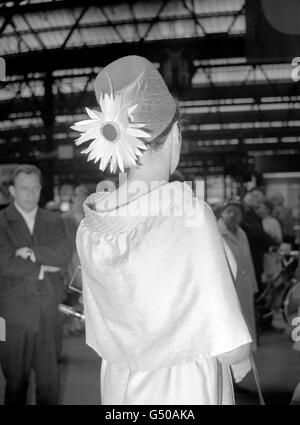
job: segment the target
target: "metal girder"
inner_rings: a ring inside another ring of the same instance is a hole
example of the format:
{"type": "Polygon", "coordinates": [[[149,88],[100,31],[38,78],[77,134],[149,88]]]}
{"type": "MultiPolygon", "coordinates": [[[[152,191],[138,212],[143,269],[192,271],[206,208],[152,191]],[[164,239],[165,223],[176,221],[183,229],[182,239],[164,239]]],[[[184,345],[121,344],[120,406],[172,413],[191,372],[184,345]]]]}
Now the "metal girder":
{"type": "Polygon", "coordinates": [[[284,137],[293,137],[298,138],[300,135],[300,126],[294,126],[290,127],[283,126],[279,127],[257,128],[233,129],[211,130],[191,131],[193,130],[183,130],[183,136],[184,140],[188,140],[189,142],[193,142],[211,140],[237,140],[252,139],[276,138],[280,140],[284,137]]]}
{"type": "Polygon", "coordinates": [[[160,16],[160,15],[170,0],[162,0],[161,5],[155,17],[152,18],[150,23],[145,33],[142,37],[140,41],[140,42],[144,42],[155,24],[158,22],[159,22],[160,16]]]}
{"type": "Polygon", "coordinates": [[[298,151],[300,154],[300,143],[283,143],[277,142],[269,143],[257,142],[253,141],[253,143],[245,145],[242,143],[238,145],[234,145],[226,144],[228,145],[210,146],[200,146],[197,148],[193,146],[189,151],[189,153],[195,154],[200,152],[204,154],[205,153],[213,157],[218,154],[242,154],[247,155],[248,151],[266,152],[271,151],[275,152],[280,150],[283,151],[298,151]]]}
{"type": "MultiPolygon", "coordinates": [[[[109,19],[105,22],[90,22],[80,23],[77,28],[78,30],[87,29],[95,29],[99,30],[103,28],[111,27],[116,26],[126,26],[131,25],[137,27],[137,25],[147,25],[158,23],[165,23],[186,21],[189,18],[186,16],[177,16],[160,16],[159,19],[155,15],[155,21],[153,17],[146,17],[137,19],[135,16],[130,17],[121,19],[114,19],[113,21],[109,19]]],[[[40,30],[44,35],[51,32],[56,31],[69,31],[73,28],[68,24],[61,24],[55,26],[45,27],[40,30]]],[[[18,31],[19,36],[24,37],[22,36],[30,34],[33,32],[29,28],[18,31]]],[[[142,41],[145,37],[140,32],[136,30],[137,38],[142,41]]],[[[232,16],[232,14],[228,12],[224,12],[221,16],[232,16]]],[[[11,34],[3,34],[3,38],[11,36],[11,34]]],[[[77,19],[72,9],[74,21],[77,19]]],[[[201,14],[197,14],[199,20],[203,15],[201,14]]],[[[214,14],[208,15],[212,17],[219,15],[214,14]]],[[[131,5],[129,5],[129,9],[130,8],[134,7],[131,5]]],[[[75,9],[76,11],[80,11],[79,9],[75,9]]],[[[133,11],[130,9],[130,13],[133,11]]],[[[203,16],[207,18],[207,15],[203,16]]]]}
{"type": "MultiPolygon", "coordinates": [[[[277,151],[296,151],[300,153],[300,143],[287,142],[285,143],[278,142],[266,143],[260,140],[255,140],[250,144],[245,144],[241,143],[236,145],[231,144],[203,146],[196,146],[195,143],[190,143],[186,141],[182,142],[188,144],[187,154],[191,155],[200,153],[213,156],[218,155],[242,155],[247,156],[248,151],[266,152],[273,151],[274,153],[277,151]]],[[[20,134],[20,140],[12,143],[0,144],[0,157],[2,163],[7,154],[12,157],[16,154],[22,155],[33,155],[37,151],[45,153],[46,141],[37,141],[33,142],[29,140],[29,133],[23,132],[23,138],[20,134]]],[[[69,137],[66,137],[62,144],[68,144],[75,147],[76,156],[81,157],[80,151],[81,153],[82,148],[76,147],[73,140],[69,137]]],[[[55,149],[52,153],[48,151],[49,159],[56,159],[55,149]]],[[[60,142],[56,145],[59,146],[60,142]]]]}
{"type": "Polygon", "coordinates": [[[87,5],[80,11],[79,15],[76,19],[73,25],[69,30],[68,34],[64,41],[60,47],[60,49],[64,50],[68,42],[72,36],[75,30],[78,29],[78,26],[81,20],[85,14],[88,10],[90,6],[88,5],[87,5]]]}
{"type": "MultiPolygon", "coordinates": [[[[200,142],[212,140],[221,140],[268,139],[274,138],[280,140],[285,137],[291,137],[298,138],[300,135],[300,126],[286,127],[280,127],[237,129],[207,130],[182,130],[183,139],[192,145],[196,144],[198,141],[200,142]]],[[[0,130],[0,139],[7,140],[7,144],[12,139],[23,139],[25,135],[28,137],[44,134],[44,127],[15,128],[10,130],[0,130]]],[[[70,128],[69,124],[56,124],[54,128],[54,134],[65,133],[68,138],[70,133],[70,128]]],[[[42,141],[35,142],[31,141],[34,146],[35,143],[42,144],[42,141]]],[[[282,146],[286,146],[286,142],[282,142],[282,146]]],[[[291,145],[295,146],[295,142],[291,145]]]]}
{"type": "MultiPolygon", "coordinates": [[[[57,11],[65,9],[70,9],[81,8],[87,6],[109,6],[113,5],[124,4],[124,1],[120,0],[62,0],[60,1],[48,1],[37,3],[30,3],[21,5],[17,5],[6,7],[1,11],[1,15],[5,17],[11,15],[17,15],[41,13],[45,13],[51,11],[57,11]]],[[[141,0],[127,0],[126,2],[131,4],[139,2],[141,0]]],[[[11,0],[5,2],[1,2],[5,5],[5,3],[11,3],[11,0]]],[[[20,0],[17,2],[19,3],[22,1],[20,0]]]]}
{"type": "Polygon", "coordinates": [[[207,35],[205,28],[202,24],[200,20],[197,16],[195,12],[194,4],[192,4],[192,7],[189,7],[187,4],[186,0],[183,0],[183,5],[185,9],[189,12],[193,20],[196,27],[199,27],[204,34],[207,35]]]}
{"type": "Polygon", "coordinates": [[[272,125],[272,121],[283,122],[288,114],[288,120],[300,120],[300,109],[286,109],[288,110],[249,111],[221,112],[223,113],[204,113],[190,114],[188,117],[188,124],[192,125],[213,124],[243,123],[246,122],[270,122],[270,128],[272,125]]]}
{"type": "MultiPolygon", "coordinates": [[[[0,35],[2,35],[6,28],[10,23],[14,15],[14,10],[13,12],[12,8],[8,8],[4,6],[1,9],[0,13],[4,18],[4,20],[0,28],[0,35]]],[[[14,6],[12,7],[20,7],[19,4],[22,1],[20,0],[15,0],[14,2],[14,6]]]]}
{"type": "Polygon", "coordinates": [[[125,43],[126,41],[123,37],[116,24],[110,20],[110,19],[104,8],[100,5],[99,6],[101,11],[106,20],[106,22],[115,32],[119,38],[120,40],[120,42],[125,43]]]}
{"type": "Polygon", "coordinates": [[[286,155],[276,156],[272,155],[264,156],[257,156],[254,162],[255,166],[255,170],[259,173],[276,172],[287,172],[300,171],[300,154],[295,154],[291,155],[287,154],[286,155]]]}
{"type": "MultiPolygon", "coordinates": [[[[254,99],[258,101],[263,98],[271,97],[275,96],[273,89],[269,84],[249,84],[242,87],[233,85],[225,85],[217,86],[216,90],[206,86],[193,88],[188,91],[186,96],[188,101],[197,101],[231,99],[254,99]]],[[[97,104],[94,92],[84,90],[80,93],[65,94],[61,93],[54,97],[54,107],[56,114],[72,114],[85,106],[92,107],[97,107],[97,104]]],[[[21,98],[14,100],[13,109],[11,106],[11,100],[0,101],[0,121],[7,119],[9,113],[17,113],[34,112],[36,108],[35,102],[31,99],[25,100],[21,98]]],[[[277,85],[277,91],[276,96],[286,97],[293,96],[300,96],[300,84],[292,82],[290,83],[281,83],[277,85]]],[[[95,74],[86,75],[88,81],[95,77],[95,74]]],[[[41,105],[43,102],[43,98],[37,97],[41,105]]],[[[40,79],[43,81],[44,77],[40,79]]],[[[286,103],[284,100],[282,104],[286,103]]]]}
{"type": "Polygon", "coordinates": [[[72,69],[87,67],[102,67],[119,58],[126,55],[138,55],[146,57],[153,62],[159,62],[165,49],[175,50],[184,49],[190,52],[192,59],[222,58],[231,57],[239,57],[244,55],[244,36],[240,35],[235,35],[224,37],[216,35],[210,35],[204,38],[191,38],[160,40],[138,42],[109,44],[90,47],[70,48],[62,50],[58,49],[47,49],[47,50],[13,54],[4,56],[7,66],[7,76],[43,72],[49,70],[72,69]]]}
{"type": "Polygon", "coordinates": [[[245,4],[243,4],[241,8],[238,12],[236,12],[231,23],[230,24],[230,25],[227,31],[227,34],[229,34],[235,23],[238,17],[242,15],[245,11],[245,4]]]}
{"type": "MultiPolygon", "coordinates": [[[[34,36],[40,45],[42,49],[45,49],[46,47],[41,38],[39,35],[39,31],[33,28],[32,27],[29,21],[25,15],[23,13],[22,18],[24,22],[25,22],[29,29],[31,34],[34,36]]],[[[30,50],[32,50],[31,48],[30,50]]]]}
{"type": "Polygon", "coordinates": [[[300,96],[300,84],[296,82],[279,82],[276,86],[276,91],[270,84],[262,83],[240,85],[236,84],[228,85],[215,85],[213,90],[210,86],[194,87],[186,93],[186,99],[192,101],[212,99],[210,100],[246,98],[259,99],[266,97],[300,96]]]}

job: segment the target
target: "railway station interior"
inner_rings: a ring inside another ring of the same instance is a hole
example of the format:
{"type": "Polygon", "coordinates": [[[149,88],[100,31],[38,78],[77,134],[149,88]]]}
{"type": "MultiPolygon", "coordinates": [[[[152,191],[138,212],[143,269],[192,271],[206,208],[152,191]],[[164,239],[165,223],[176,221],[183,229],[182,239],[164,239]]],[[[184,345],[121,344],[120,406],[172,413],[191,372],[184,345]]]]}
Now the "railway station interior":
{"type": "MultiPolygon", "coordinates": [[[[15,189],[11,189],[11,175],[19,164],[29,164],[38,167],[42,175],[42,187],[38,205],[65,223],[72,219],[77,227],[84,216],[83,203],[105,181],[116,182],[118,175],[110,172],[109,168],[101,171],[97,162],[87,160],[76,140],[74,124],[86,119],[86,109],[100,110],[94,90],[95,78],[107,65],[121,57],[133,55],[145,57],[158,70],[179,106],[182,143],[179,164],[170,180],[189,183],[193,190],[200,183],[205,201],[211,208],[221,233],[230,245],[229,210],[241,215],[238,225],[248,241],[249,256],[241,266],[237,259],[237,268],[241,267],[241,276],[252,276],[250,286],[241,296],[250,297],[256,343],[253,353],[262,394],[267,405],[283,405],[300,404],[300,98],[300,2],[295,0],[85,0],[0,0],[0,212],[1,216],[14,203],[15,189]],[[244,219],[251,207],[262,232],[275,241],[263,251],[259,239],[253,242],[244,219]],[[257,251],[261,252],[261,270],[258,265],[257,251]]],[[[73,234],[73,254],[59,270],[62,293],[56,313],[55,341],[60,383],[58,405],[101,405],[100,375],[101,357],[86,344],[85,315],[82,292],[82,271],[76,250],[76,230],[73,234]]],[[[260,401],[253,370],[233,387],[236,405],[259,405],[260,401]]],[[[5,316],[8,303],[14,303],[6,288],[5,259],[9,253],[0,240],[0,319],[5,316]]],[[[6,378],[1,353],[11,334],[5,327],[5,320],[0,321],[0,406],[5,404],[6,378]]],[[[30,370],[26,404],[36,405],[36,373],[30,370]]],[[[33,259],[29,250],[25,262],[33,259]]],[[[15,257],[23,255],[17,249],[15,257]]]]}

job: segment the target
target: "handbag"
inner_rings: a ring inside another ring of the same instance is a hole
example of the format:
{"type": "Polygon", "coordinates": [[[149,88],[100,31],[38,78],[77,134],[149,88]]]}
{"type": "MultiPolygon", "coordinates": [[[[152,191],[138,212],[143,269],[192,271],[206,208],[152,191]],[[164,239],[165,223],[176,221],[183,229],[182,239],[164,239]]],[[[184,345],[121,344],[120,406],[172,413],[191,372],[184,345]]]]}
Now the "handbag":
{"type": "MultiPolygon", "coordinates": [[[[250,356],[251,368],[253,372],[255,382],[257,390],[257,393],[260,405],[266,405],[262,392],[261,387],[259,376],[257,369],[252,352],[251,351],[250,356]]],[[[223,387],[223,376],[222,367],[221,363],[217,360],[217,365],[218,387],[218,405],[222,405],[223,387]]]]}

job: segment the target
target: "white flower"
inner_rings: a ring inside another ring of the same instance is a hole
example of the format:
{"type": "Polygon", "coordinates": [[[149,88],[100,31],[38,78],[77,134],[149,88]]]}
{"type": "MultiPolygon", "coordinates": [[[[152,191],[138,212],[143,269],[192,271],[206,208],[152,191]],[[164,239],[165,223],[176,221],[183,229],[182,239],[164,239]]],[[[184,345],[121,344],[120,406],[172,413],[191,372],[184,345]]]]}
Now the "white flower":
{"type": "Polygon", "coordinates": [[[89,153],[87,160],[101,161],[99,167],[103,172],[110,161],[110,168],[111,172],[115,172],[118,166],[123,173],[125,168],[134,166],[138,157],[143,155],[141,150],[147,150],[146,145],[139,139],[152,137],[146,131],[141,129],[147,124],[139,123],[134,123],[132,114],[138,105],[136,104],[130,107],[122,106],[122,95],[115,95],[111,94],[101,95],[99,101],[102,113],[100,112],[86,108],[89,119],[78,122],[71,128],[82,133],[80,137],[76,140],[76,145],[80,145],[86,141],[93,140],[88,147],[81,153],[89,153]]]}

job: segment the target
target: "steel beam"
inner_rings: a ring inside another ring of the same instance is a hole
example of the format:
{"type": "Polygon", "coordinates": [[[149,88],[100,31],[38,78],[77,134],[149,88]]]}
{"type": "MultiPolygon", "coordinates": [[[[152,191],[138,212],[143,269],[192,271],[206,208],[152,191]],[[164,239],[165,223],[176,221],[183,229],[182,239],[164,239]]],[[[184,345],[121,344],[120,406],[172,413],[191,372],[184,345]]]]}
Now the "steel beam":
{"type": "Polygon", "coordinates": [[[235,35],[223,37],[220,35],[210,35],[203,38],[191,38],[158,40],[139,42],[109,44],[87,47],[70,48],[61,50],[59,48],[55,49],[39,50],[31,52],[12,54],[4,56],[7,66],[7,76],[44,72],[51,70],[72,69],[87,67],[103,67],[122,56],[127,55],[138,55],[143,56],[154,62],[160,62],[164,50],[176,50],[183,49],[189,51],[193,60],[200,59],[216,58],[239,57],[244,56],[244,36],[240,35],[235,35]]]}

